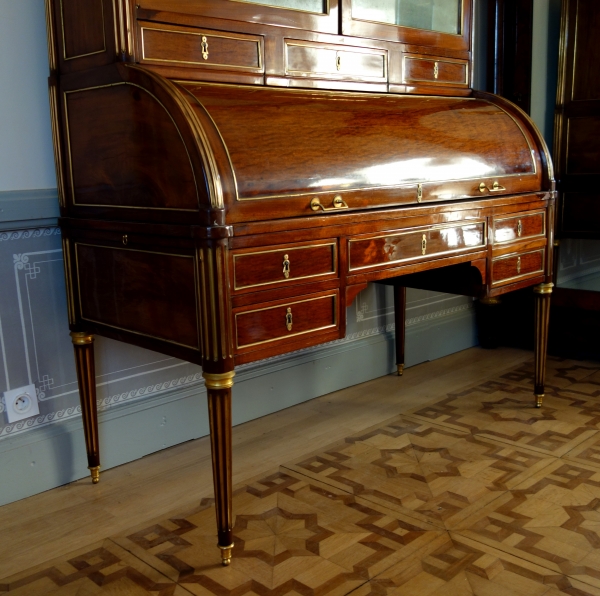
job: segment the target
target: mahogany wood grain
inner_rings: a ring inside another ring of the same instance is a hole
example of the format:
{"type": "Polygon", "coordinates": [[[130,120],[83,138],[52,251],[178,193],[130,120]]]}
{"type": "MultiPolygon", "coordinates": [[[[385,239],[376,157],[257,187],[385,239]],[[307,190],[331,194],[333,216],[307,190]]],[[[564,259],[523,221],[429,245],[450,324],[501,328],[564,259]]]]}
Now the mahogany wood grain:
{"type": "Polygon", "coordinates": [[[525,252],[509,256],[498,257],[492,260],[492,286],[496,286],[528,277],[535,276],[543,273],[545,269],[545,249],[541,249],[531,252],[525,252]]]}
{"type": "Polygon", "coordinates": [[[275,284],[292,284],[305,283],[338,276],[337,257],[337,240],[330,240],[330,242],[304,245],[293,244],[276,247],[270,247],[264,250],[238,251],[232,253],[233,285],[233,292],[257,290],[275,284]]]}
{"type": "Polygon", "coordinates": [[[443,58],[403,54],[403,82],[410,83],[426,82],[430,84],[450,84],[454,86],[464,87],[469,87],[469,65],[468,61],[456,61],[443,58]]]}
{"type": "Polygon", "coordinates": [[[320,334],[338,327],[339,315],[339,291],[333,291],[323,295],[305,295],[273,305],[266,303],[253,305],[252,307],[234,311],[236,346],[237,352],[263,348],[267,343],[280,341],[308,334],[320,334]]]}
{"type": "Polygon", "coordinates": [[[541,211],[536,213],[525,213],[516,217],[495,217],[493,220],[493,240],[495,244],[517,241],[517,240],[537,236],[545,236],[546,232],[546,211],[541,211]]]}

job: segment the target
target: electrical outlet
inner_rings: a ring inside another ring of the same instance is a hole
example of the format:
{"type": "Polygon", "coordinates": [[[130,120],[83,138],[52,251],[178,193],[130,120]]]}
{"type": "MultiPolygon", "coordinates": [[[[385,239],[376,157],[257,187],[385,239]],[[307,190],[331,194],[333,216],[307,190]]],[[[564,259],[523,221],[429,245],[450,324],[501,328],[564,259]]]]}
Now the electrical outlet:
{"type": "Polygon", "coordinates": [[[35,386],[36,385],[33,384],[4,392],[4,397],[8,422],[11,423],[31,417],[39,414],[39,406],[35,386]]]}

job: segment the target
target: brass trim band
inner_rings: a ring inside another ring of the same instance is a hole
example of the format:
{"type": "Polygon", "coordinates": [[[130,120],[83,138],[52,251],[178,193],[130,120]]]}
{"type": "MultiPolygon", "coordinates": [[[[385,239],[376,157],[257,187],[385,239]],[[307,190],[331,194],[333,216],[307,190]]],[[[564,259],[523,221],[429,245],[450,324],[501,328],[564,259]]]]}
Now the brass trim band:
{"type": "Polygon", "coordinates": [[[94,335],[84,332],[71,332],[70,334],[72,341],[73,345],[88,345],[93,343],[94,339],[94,335]]]}
{"type": "Polygon", "coordinates": [[[543,283],[536,286],[533,289],[534,293],[542,295],[547,294],[551,294],[553,291],[554,284],[552,283],[543,283]]]}
{"type": "Polygon", "coordinates": [[[236,375],[234,371],[223,373],[211,373],[203,372],[202,375],[205,380],[205,384],[208,389],[228,389],[232,387],[234,383],[232,378],[236,375]]]}

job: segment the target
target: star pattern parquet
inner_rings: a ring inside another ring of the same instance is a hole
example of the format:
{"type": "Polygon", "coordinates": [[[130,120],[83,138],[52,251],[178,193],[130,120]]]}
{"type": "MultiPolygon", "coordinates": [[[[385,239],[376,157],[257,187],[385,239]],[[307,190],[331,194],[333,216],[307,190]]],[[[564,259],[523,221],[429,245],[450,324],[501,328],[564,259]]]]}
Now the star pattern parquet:
{"type": "Polygon", "coordinates": [[[533,408],[530,363],[454,393],[443,395],[426,406],[402,413],[382,424],[364,430],[326,448],[281,465],[279,470],[238,487],[234,495],[235,541],[232,566],[223,569],[216,544],[214,511],[211,500],[205,500],[192,512],[164,516],[82,550],[0,581],[0,593],[33,596],[109,595],[298,596],[402,596],[559,596],[600,596],[600,365],[550,358],[546,396],[542,409],[533,408]]]}

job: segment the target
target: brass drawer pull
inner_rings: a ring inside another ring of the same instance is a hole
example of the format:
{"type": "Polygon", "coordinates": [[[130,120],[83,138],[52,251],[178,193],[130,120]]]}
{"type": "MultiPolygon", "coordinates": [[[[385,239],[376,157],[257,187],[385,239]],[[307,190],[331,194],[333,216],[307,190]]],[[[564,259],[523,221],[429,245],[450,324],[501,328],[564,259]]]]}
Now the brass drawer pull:
{"type": "Polygon", "coordinates": [[[486,184],[482,182],[479,186],[479,190],[483,193],[487,190],[490,192],[499,192],[504,191],[507,189],[506,188],[500,185],[498,181],[494,181],[494,182],[491,188],[487,187],[487,185],[486,184]]]}
{"type": "Polygon", "coordinates": [[[204,60],[208,60],[209,55],[207,38],[206,36],[202,36],[201,44],[201,48],[202,56],[204,60]]]}
{"type": "Polygon", "coordinates": [[[523,229],[522,222],[521,220],[518,220],[517,231],[517,236],[520,237],[522,236],[523,229]]]}
{"type": "Polygon", "coordinates": [[[291,331],[293,322],[292,317],[292,312],[291,307],[287,307],[286,320],[286,327],[288,331],[291,331]]]}
{"type": "Polygon", "coordinates": [[[284,255],[283,266],[283,275],[287,280],[290,276],[290,270],[291,264],[289,258],[290,257],[286,254],[284,255]]]}
{"type": "Polygon", "coordinates": [[[433,74],[434,72],[434,78],[437,80],[439,76],[439,66],[438,62],[435,62],[434,65],[434,69],[433,74]]]}
{"type": "Polygon", "coordinates": [[[424,255],[426,254],[427,244],[426,234],[423,234],[422,239],[421,245],[422,251],[422,255],[424,255]]]}
{"type": "Polygon", "coordinates": [[[328,208],[324,207],[320,202],[319,198],[316,197],[311,200],[310,206],[313,211],[317,211],[320,209],[324,211],[327,211],[343,209],[347,209],[349,208],[346,202],[339,195],[334,198],[333,202],[333,206],[328,208]]]}
{"type": "Polygon", "coordinates": [[[521,257],[519,256],[517,260],[517,273],[520,274],[521,272],[521,257]]]}
{"type": "Polygon", "coordinates": [[[336,68],[339,72],[341,69],[341,55],[338,54],[336,58],[336,68]]]}

